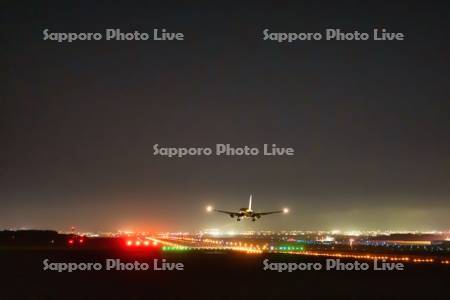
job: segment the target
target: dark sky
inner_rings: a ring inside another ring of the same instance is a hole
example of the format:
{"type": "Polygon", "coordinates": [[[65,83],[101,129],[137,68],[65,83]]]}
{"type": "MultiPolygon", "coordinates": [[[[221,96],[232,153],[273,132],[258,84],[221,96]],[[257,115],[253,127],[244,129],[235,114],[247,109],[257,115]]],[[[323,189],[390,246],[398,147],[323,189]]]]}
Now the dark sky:
{"type": "Polygon", "coordinates": [[[0,202],[0,228],[24,227],[66,229],[73,224],[84,230],[144,229],[155,230],[196,230],[206,228],[235,229],[450,229],[450,199],[450,61],[449,52],[450,4],[443,1],[374,2],[362,5],[357,2],[325,1],[288,2],[216,5],[195,1],[196,5],[175,2],[113,5],[105,2],[69,5],[57,2],[29,4],[5,1],[1,13],[0,202]],[[261,147],[265,142],[295,148],[295,157],[192,157],[174,159],[152,156],[154,143],[179,147],[213,147],[217,142],[261,147]],[[373,27],[406,34],[406,41],[316,41],[281,44],[262,40],[262,31],[265,27],[277,32],[322,32],[327,28],[340,28],[346,31],[372,32],[373,27]],[[136,30],[147,32],[160,28],[185,33],[185,42],[128,41],[91,41],[64,43],[42,40],[45,27],[54,32],[104,32],[105,28],[119,28],[124,32],[136,30]],[[253,224],[236,222],[224,215],[206,215],[203,208],[209,203],[226,210],[246,206],[250,193],[254,194],[254,209],[265,210],[289,206],[292,212],[289,216],[270,216],[253,224]]]}

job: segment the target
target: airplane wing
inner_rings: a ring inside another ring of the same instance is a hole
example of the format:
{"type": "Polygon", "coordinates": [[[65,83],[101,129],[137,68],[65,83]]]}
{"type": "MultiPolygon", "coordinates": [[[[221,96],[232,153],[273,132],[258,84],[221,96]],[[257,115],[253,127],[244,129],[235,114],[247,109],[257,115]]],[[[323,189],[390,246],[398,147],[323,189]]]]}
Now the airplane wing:
{"type": "Polygon", "coordinates": [[[256,213],[254,214],[260,216],[265,215],[274,214],[278,213],[282,213],[285,211],[281,210],[276,210],[278,211],[272,211],[266,212],[256,213]]]}
{"type": "Polygon", "coordinates": [[[226,211],[222,210],[214,209],[214,211],[227,214],[233,216],[239,215],[240,213],[241,212],[236,212],[226,211]]]}

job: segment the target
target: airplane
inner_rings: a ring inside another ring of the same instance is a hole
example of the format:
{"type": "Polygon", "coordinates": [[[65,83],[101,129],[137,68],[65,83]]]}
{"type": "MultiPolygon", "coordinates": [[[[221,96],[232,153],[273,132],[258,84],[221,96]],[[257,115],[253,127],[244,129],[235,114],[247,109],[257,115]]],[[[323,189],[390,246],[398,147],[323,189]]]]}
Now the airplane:
{"type": "Polygon", "coordinates": [[[252,219],[252,221],[256,221],[258,219],[262,217],[260,216],[279,213],[285,213],[285,214],[289,212],[289,209],[285,208],[282,210],[273,211],[265,212],[254,212],[252,209],[252,195],[250,195],[249,204],[248,208],[242,208],[237,212],[228,211],[215,209],[211,206],[209,206],[206,208],[208,212],[215,211],[221,213],[227,214],[232,218],[237,217],[237,221],[248,218],[248,219],[252,219]]]}

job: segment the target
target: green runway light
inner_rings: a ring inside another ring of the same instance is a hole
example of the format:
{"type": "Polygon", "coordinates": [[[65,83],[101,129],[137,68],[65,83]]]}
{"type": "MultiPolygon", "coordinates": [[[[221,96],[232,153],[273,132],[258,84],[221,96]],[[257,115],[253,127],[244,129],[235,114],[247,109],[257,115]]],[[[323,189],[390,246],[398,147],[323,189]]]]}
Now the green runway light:
{"type": "Polygon", "coordinates": [[[273,247],[274,250],[283,251],[304,251],[304,247],[303,246],[299,246],[283,245],[279,245],[281,246],[277,246],[273,247]]]}
{"type": "Polygon", "coordinates": [[[162,249],[164,251],[186,251],[191,249],[190,247],[184,246],[163,246],[162,249]]]}

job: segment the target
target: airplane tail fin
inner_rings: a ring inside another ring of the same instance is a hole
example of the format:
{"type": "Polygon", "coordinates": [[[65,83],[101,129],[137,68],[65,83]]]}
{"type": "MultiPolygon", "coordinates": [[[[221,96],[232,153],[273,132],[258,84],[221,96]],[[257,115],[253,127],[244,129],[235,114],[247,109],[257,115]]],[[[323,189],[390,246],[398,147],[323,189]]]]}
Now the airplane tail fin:
{"type": "Polygon", "coordinates": [[[252,195],[250,195],[249,204],[248,209],[251,210],[252,204],[252,195]]]}

